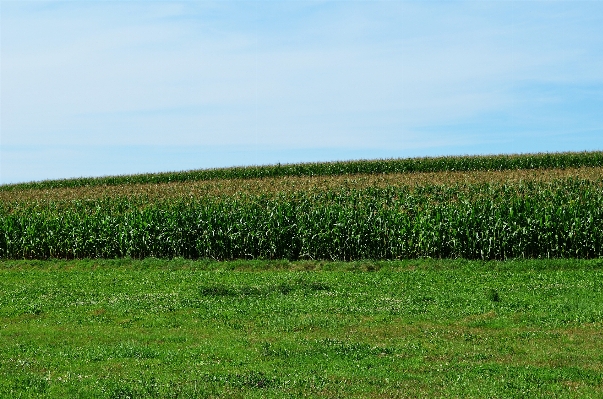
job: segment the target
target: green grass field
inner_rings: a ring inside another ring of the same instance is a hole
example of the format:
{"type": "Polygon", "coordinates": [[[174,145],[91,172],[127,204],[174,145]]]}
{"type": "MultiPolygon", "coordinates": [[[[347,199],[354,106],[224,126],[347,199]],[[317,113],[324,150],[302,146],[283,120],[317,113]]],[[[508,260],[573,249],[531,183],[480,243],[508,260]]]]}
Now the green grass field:
{"type": "Polygon", "coordinates": [[[77,398],[338,397],[587,398],[603,397],[603,260],[532,260],[497,262],[454,260],[414,260],[387,262],[251,261],[215,262],[178,259],[170,260],[98,260],[0,261],[0,396],[8,398],[77,398]]]}

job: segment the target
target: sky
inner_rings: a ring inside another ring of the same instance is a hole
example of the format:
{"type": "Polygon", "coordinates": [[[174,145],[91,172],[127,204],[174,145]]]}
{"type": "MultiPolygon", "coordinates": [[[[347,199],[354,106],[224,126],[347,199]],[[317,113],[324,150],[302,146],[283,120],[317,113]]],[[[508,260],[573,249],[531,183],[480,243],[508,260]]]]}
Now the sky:
{"type": "Polygon", "coordinates": [[[106,1],[0,1],[0,184],[63,178],[157,172],[245,165],[427,156],[603,150],[603,1],[186,1],[182,2],[106,1]]]}

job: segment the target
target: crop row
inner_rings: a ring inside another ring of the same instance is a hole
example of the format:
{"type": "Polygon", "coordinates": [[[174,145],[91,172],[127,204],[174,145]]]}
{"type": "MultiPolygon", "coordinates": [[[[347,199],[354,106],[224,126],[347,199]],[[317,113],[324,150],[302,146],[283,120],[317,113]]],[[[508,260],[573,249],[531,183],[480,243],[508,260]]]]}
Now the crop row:
{"type": "Polygon", "coordinates": [[[435,157],[336,162],[291,164],[210,169],[166,173],[131,175],[54,180],[0,186],[0,191],[8,191],[28,189],[42,189],[121,185],[128,184],[159,184],[163,183],[229,179],[247,179],[292,176],[328,176],[358,174],[376,174],[459,171],[481,171],[557,168],[603,167],[603,151],[590,152],[547,153],[535,154],[477,156],[435,157]]]}
{"type": "Polygon", "coordinates": [[[9,204],[20,204],[67,202],[108,198],[113,199],[120,197],[135,201],[150,203],[171,199],[210,197],[230,197],[243,194],[275,197],[284,193],[307,192],[320,192],[347,189],[362,189],[370,187],[386,188],[391,187],[415,187],[439,185],[443,186],[472,185],[483,183],[515,185],[552,182],[562,179],[573,179],[597,181],[603,181],[603,167],[580,167],[582,168],[510,170],[499,171],[431,172],[320,176],[291,176],[256,179],[229,179],[149,184],[129,184],[110,186],[95,186],[68,188],[40,189],[26,189],[7,191],[0,191],[0,203],[9,204]]]}
{"type": "Polygon", "coordinates": [[[525,185],[483,184],[450,187],[434,185],[412,189],[401,187],[332,190],[321,192],[284,193],[275,197],[259,195],[243,195],[219,198],[207,197],[140,204],[121,198],[84,201],[67,207],[46,205],[8,209],[0,206],[0,258],[54,258],[174,257],[228,259],[327,259],[334,260],[416,258],[420,257],[484,259],[533,258],[590,258],[603,256],[603,192],[599,181],[567,179],[550,183],[534,183],[525,185]]]}

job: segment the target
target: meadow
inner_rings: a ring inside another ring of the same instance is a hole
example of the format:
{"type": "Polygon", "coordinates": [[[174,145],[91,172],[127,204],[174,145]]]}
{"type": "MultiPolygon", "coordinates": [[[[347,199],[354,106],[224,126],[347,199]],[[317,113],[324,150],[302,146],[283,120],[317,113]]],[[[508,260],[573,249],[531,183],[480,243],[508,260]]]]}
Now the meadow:
{"type": "Polygon", "coordinates": [[[264,166],[139,175],[45,181],[0,186],[0,398],[104,398],[303,397],[582,398],[603,397],[603,152],[426,158],[264,166]]]}
{"type": "Polygon", "coordinates": [[[603,396],[603,263],[599,260],[537,260],[499,261],[431,260],[336,262],[300,261],[239,261],[143,260],[119,259],[115,260],[4,261],[0,263],[0,396],[8,398],[156,398],[265,397],[484,398],[591,398],[603,396]]]}

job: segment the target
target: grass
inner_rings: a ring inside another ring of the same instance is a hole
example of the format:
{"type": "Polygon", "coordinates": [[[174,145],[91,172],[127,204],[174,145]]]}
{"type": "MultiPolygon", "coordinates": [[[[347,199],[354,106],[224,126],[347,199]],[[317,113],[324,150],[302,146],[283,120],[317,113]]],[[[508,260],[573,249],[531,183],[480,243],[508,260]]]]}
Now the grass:
{"type": "Polygon", "coordinates": [[[75,397],[106,398],[203,397],[419,397],[590,398],[603,396],[603,261],[599,260],[532,260],[497,262],[424,259],[392,262],[256,261],[213,262],[185,260],[87,260],[0,261],[0,397],[75,397]]]}

